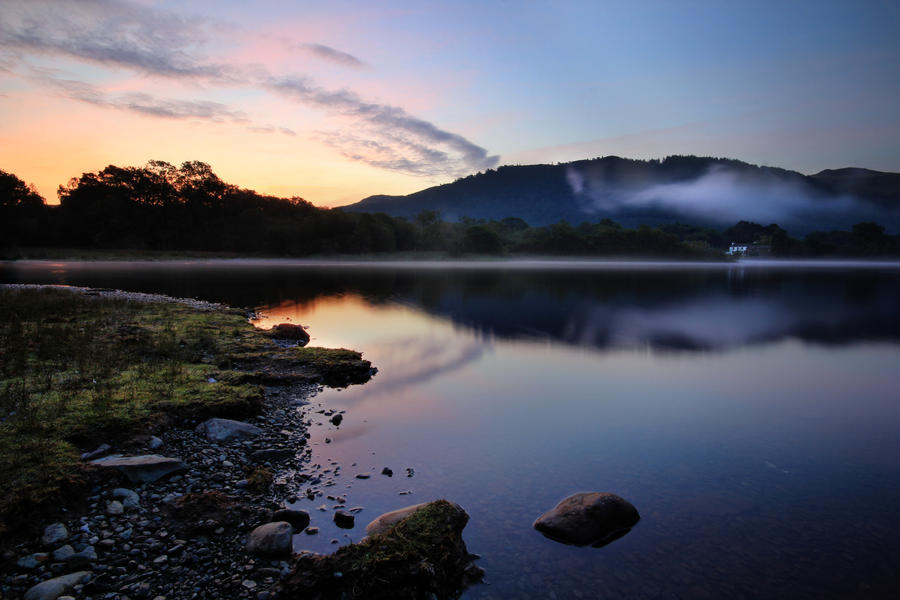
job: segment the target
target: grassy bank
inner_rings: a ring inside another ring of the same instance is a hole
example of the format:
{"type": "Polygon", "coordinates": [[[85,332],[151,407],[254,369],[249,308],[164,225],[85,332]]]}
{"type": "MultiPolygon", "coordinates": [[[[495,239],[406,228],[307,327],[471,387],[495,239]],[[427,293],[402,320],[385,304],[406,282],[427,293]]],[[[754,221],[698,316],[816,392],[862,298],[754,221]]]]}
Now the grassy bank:
{"type": "Polygon", "coordinates": [[[119,441],[147,430],[151,423],[172,415],[207,412],[245,414],[259,408],[260,388],[243,382],[238,375],[225,369],[233,355],[261,349],[269,342],[238,313],[225,311],[200,311],[176,303],[143,303],[87,296],[56,289],[0,290],[0,480],[5,481],[7,494],[0,496],[0,516],[7,516],[52,500],[61,490],[78,478],[79,450],[101,442],[119,441]]]}

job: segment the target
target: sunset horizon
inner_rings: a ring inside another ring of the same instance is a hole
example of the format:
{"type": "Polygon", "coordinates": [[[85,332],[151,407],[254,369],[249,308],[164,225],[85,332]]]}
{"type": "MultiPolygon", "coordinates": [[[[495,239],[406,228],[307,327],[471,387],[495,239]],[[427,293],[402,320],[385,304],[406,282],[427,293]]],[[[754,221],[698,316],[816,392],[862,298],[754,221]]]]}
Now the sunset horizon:
{"type": "Polygon", "coordinates": [[[250,10],[241,3],[13,0],[0,6],[0,167],[33,184],[49,204],[57,203],[56,190],[70,179],[111,166],[141,166],[150,160],[207,162],[224,181],[268,195],[303,198],[323,208],[349,204],[375,194],[406,194],[502,165],[563,162],[609,155],[640,159],[680,155],[719,156],[810,173],[850,166],[900,172],[900,153],[894,141],[900,133],[895,102],[900,86],[894,67],[899,56],[897,4],[889,2],[858,9],[851,3],[756,4],[742,8],[703,3],[676,10],[662,1],[633,6],[587,3],[508,5],[401,3],[368,7],[339,2],[320,8],[263,3],[250,10]]]}

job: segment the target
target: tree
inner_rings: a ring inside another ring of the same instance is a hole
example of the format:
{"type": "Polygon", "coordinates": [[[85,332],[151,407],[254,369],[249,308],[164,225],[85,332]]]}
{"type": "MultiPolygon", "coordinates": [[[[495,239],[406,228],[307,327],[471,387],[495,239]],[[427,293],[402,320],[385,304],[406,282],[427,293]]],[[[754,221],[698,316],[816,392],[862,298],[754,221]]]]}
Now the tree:
{"type": "Polygon", "coordinates": [[[44,199],[36,190],[33,185],[26,184],[25,182],[13,174],[0,170],[0,209],[4,210],[11,209],[35,209],[44,206],[44,199]]]}
{"type": "Polygon", "coordinates": [[[45,215],[45,201],[37,192],[33,185],[29,185],[13,174],[0,170],[0,248],[7,248],[16,246],[24,243],[29,244],[38,242],[43,230],[42,220],[45,215]]]}
{"type": "Polygon", "coordinates": [[[464,242],[466,251],[481,254],[500,254],[503,250],[503,244],[500,236],[495,230],[484,224],[475,224],[466,228],[464,242]]]}

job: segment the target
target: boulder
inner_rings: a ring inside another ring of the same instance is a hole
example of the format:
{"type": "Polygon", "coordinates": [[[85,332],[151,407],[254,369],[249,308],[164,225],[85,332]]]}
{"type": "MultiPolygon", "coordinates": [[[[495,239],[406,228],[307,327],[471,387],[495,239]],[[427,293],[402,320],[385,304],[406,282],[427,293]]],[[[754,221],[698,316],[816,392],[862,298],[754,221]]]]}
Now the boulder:
{"type": "MultiPolygon", "coordinates": [[[[391,529],[398,523],[413,513],[429,504],[427,502],[405,507],[380,515],[366,526],[366,536],[372,536],[377,535],[385,532],[391,529]]],[[[457,509],[462,510],[457,504],[451,503],[457,509]]]]}
{"type": "Polygon", "coordinates": [[[109,515],[121,515],[124,511],[123,503],[117,500],[113,500],[108,503],[106,509],[106,513],[109,515]]]}
{"type": "Polygon", "coordinates": [[[384,599],[413,598],[458,598],[464,588],[481,580],[484,571],[472,563],[474,557],[467,550],[461,535],[469,517],[457,504],[444,500],[418,505],[381,534],[369,536],[357,543],[342,547],[332,554],[302,554],[294,563],[292,571],[279,582],[275,595],[280,598],[361,598],[384,599]]]}
{"type": "Polygon", "coordinates": [[[561,543],[579,546],[591,545],[595,547],[601,547],[625,535],[640,519],[639,513],[633,505],[615,494],[595,492],[583,492],[574,494],[562,500],[553,508],[536,519],[533,526],[545,536],[561,543]]]}
{"type": "Polygon", "coordinates": [[[80,571],[48,580],[40,583],[28,589],[24,596],[24,600],[56,600],[61,596],[73,591],[75,585],[82,583],[90,577],[91,573],[87,571],[80,571]]]}
{"type": "Polygon", "coordinates": [[[273,518],[277,521],[284,521],[290,523],[293,527],[295,531],[302,531],[310,524],[310,516],[306,511],[293,509],[282,509],[275,511],[273,518]]]}
{"type": "Polygon", "coordinates": [[[92,464],[105,468],[115,468],[127,476],[130,481],[137,483],[143,483],[155,481],[169,474],[188,470],[188,466],[179,459],[155,455],[126,456],[115,455],[91,461],[92,464]]]}
{"type": "Polygon", "coordinates": [[[220,418],[211,418],[197,426],[196,431],[198,433],[205,434],[210,441],[217,442],[222,442],[240,439],[248,439],[262,434],[263,430],[253,425],[239,421],[220,418]]]}
{"type": "Polygon", "coordinates": [[[64,524],[60,523],[55,523],[47,526],[44,530],[41,540],[45,546],[52,546],[64,541],[68,538],[68,531],[64,524]]]}
{"type": "Polygon", "coordinates": [[[266,524],[255,528],[249,535],[246,547],[247,551],[255,554],[269,556],[282,556],[289,555],[292,550],[292,539],[293,529],[290,523],[283,521],[279,521],[266,524]]]}
{"type": "Polygon", "coordinates": [[[300,345],[304,345],[310,341],[310,336],[302,326],[289,323],[281,323],[276,325],[269,331],[269,335],[273,338],[277,339],[296,340],[300,345]]]}

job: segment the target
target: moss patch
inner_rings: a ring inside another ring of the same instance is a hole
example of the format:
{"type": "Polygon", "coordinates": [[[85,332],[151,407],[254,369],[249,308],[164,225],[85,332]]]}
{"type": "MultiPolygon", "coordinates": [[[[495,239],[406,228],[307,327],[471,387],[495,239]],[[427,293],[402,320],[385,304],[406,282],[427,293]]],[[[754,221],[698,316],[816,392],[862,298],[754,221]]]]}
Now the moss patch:
{"type": "Polygon", "coordinates": [[[306,381],[313,383],[320,383],[333,387],[343,387],[367,382],[377,371],[368,360],[363,359],[361,353],[351,350],[314,347],[287,347],[276,352],[268,351],[255,351],[240,353],[233,356],[236,365],[242,369],[252,373],[252,380],[267,384],[276,384],[285,382],[306,381]]]}
{"type": "Polygon", "coordinates": [[[0,289],[0,479],[6,483],[6,493],[0,496],[0,522],[13,522],[15,518],[59,500],[63,491],[79,477],[79,452],[102,442],[119,442],[147,430],[150,424],[164,420],[216,416],[243,417],[261,410],[262,390],[244,377],[222,368],[231,366],[234,356],[274,348],[273,343],[252,326],[237,311],[201,311],[176,303],[144,303],[83,295],[64,290],[46,289],[0,289]]]}
{"type": "Polygon", "coordinates": [[[472,562],[473,556],[468,553],[461,534],[469,516],[457,506],[444,499],[426,505],[383,534],[368,537],[359,543],[344,547],[329,556],[303,556],[298,559],[292,572],[280,585],[278,597],[289,599],[371,598],[382,599],[457,598],[467,586],[479,581],[484,572],[472,562]]]}

